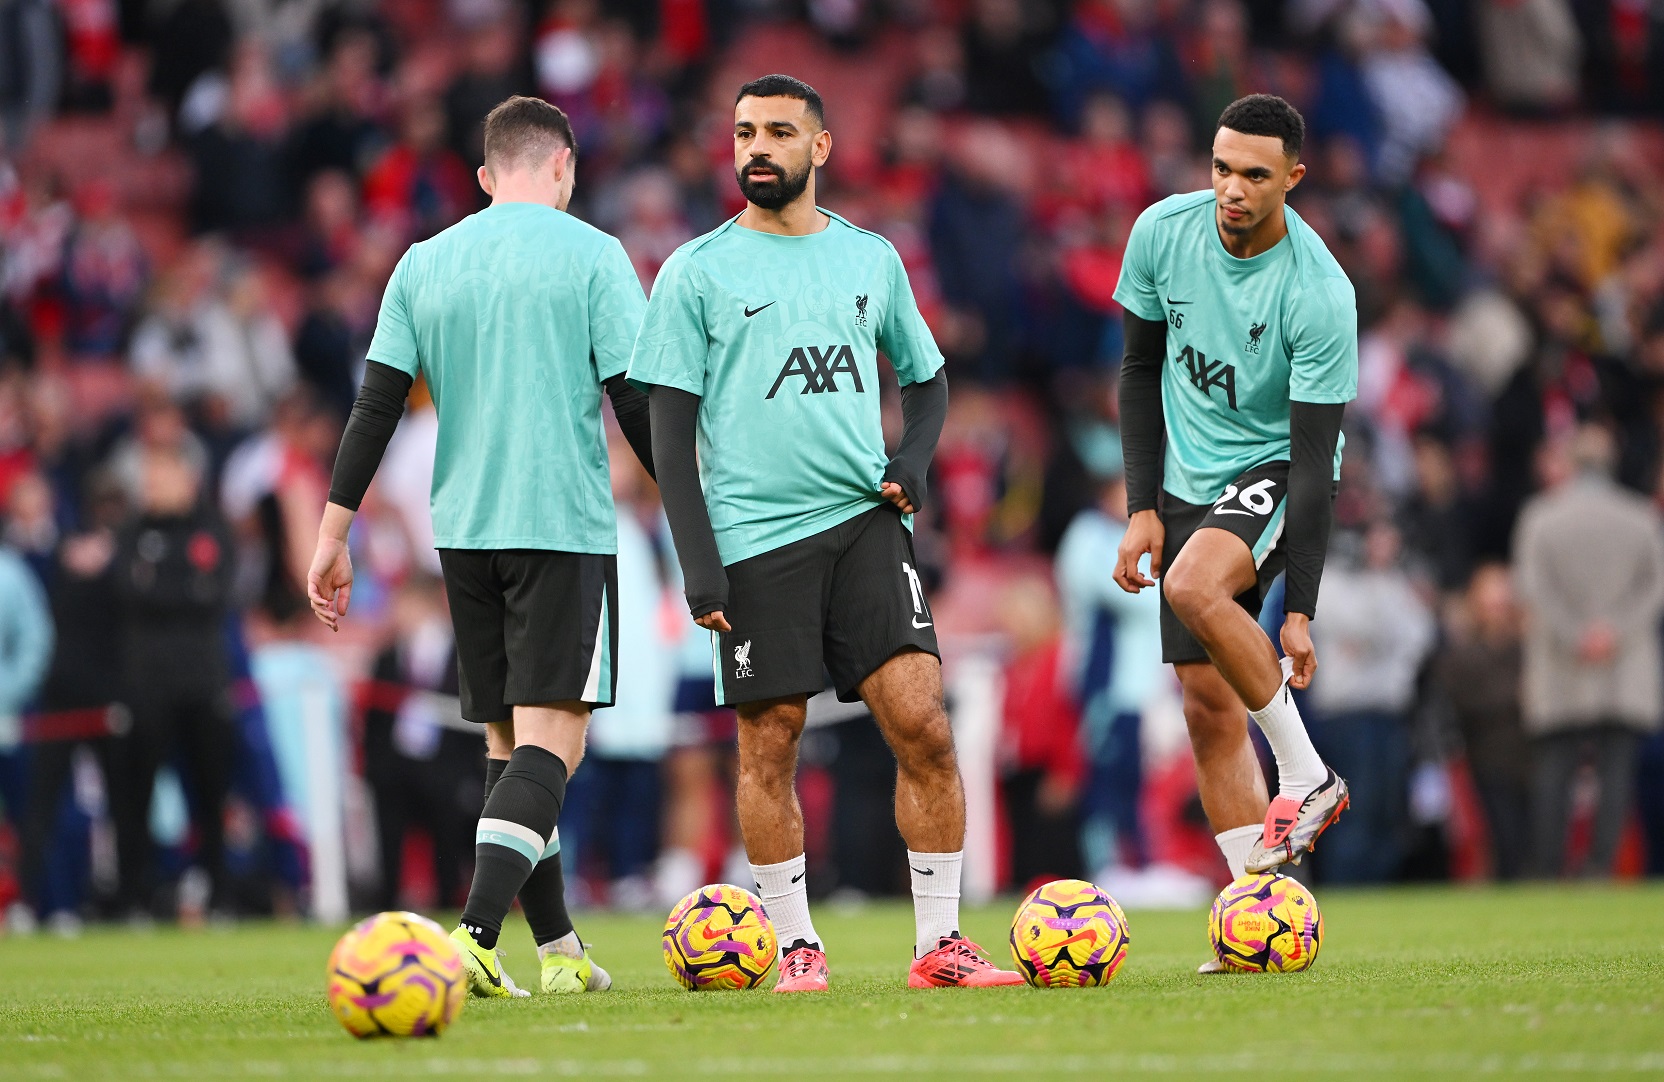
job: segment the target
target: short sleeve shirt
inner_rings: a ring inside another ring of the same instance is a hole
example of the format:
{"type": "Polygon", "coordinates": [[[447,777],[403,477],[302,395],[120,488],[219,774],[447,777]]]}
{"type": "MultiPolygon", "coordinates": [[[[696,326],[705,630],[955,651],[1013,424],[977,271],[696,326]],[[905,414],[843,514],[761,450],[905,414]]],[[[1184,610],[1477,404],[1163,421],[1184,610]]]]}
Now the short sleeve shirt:
{"type": "Polygon", "coordinates": [[[387,286],[368,358],[427,381],[439,419],[431,500],[436,548],[537,549],[595,553],[616,552],[616,527],[600,401],[602,382],[625,372],[646,301],[638,279],[619,241],[564,213],[541,204],[505,203],[487,208],[406,251],[387,286]]]}
{"type": "Polygon", "coordinates": [[[701,396],[698,438],[701,480],[722,561],[731,564],[826,530],[877,505],[886,462],[876,355],[882,349],[903,386],[935,377],[943,358],[917,307],[902,261],[890,242],[831,214],[825,230],[804,236],[784,236],[749,230],[733,220],[680,248],[663,266],[653,288],[628,372],[633,383],[677,388],[701,396]]]}
{"type": "MultiPolygon", "coordinates": [[[[1285,208],[1288,234],[1268,251],[1244,260],[1228,254],[1218,235],[1212,190],[1168,197],[1141,213],[1129,238],[1115,299],[1132,315],[1168,323],[1161,394],[1168,436],[1163,483],[1166,490],[1189,504],[1210,504],[1245,470],[1290,456],[1289,402],[1344,403],[1356,397],[1358,374],[1357,322],[1353,287],[1320,238],[1292,208],[1285,208]]],[[[1344,436],[1336,449],[1335,476],[1339,475],[1344,436]]]]}

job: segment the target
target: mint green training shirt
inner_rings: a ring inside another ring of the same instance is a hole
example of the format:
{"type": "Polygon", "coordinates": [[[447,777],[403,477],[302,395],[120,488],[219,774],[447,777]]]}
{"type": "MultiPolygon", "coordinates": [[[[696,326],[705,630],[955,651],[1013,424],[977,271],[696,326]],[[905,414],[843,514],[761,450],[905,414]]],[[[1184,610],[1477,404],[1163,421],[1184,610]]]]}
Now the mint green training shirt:
{"type": "Polygon", "coordinates": [[[619,241],[563,212],[537,203],[502,203],[480,211],[405,252],[387,286],[368,358],[426,380],[440,419],[431,500],[436,548],[536,549],[609,554],[616,552],[616,524],[600,404],[603,381],[625,372],[646,302],[639,281],[619,241]]]}
{"type": "MultiPolygon", "coordinates": [[[[1207,190],[1168,197],[1142,212],[1130,233],[1115,299],[1132,315],[1167,322],[1167,359],[1163,366],[1162,399],[1167,431],[1164,489],[1190,504],[1212,504],[1243,471],[1290,456],[1290,400],[1317,404],[1349,402],[1356,396],[1358,375],[1357,322],[1353,287],[1320,238],[1292,208],[1285,208],[1288,234],[1268,251],[1244,260],[1228,254],[1217,232],[1214,192],[1207,190]]],[[[1335,478],[1339,477],[1344,435],[1335,449],[1335,478]]]]}
{"type": "Polygon", "coordinates": [[[943,359],[917,308],[902,262],[890,242],[831,214],[825,230],[804,236],[783,236],[747,229],[733,220],[678,249],[658,273],[628,373],[635,383],[677,388],[702,397],[697,435],[701,481],[722,561],[729,565],[831,528],[881,503],[879,487],[886,464],[876,352],[883,349],[903,386],[933,378],[943,359]]]}

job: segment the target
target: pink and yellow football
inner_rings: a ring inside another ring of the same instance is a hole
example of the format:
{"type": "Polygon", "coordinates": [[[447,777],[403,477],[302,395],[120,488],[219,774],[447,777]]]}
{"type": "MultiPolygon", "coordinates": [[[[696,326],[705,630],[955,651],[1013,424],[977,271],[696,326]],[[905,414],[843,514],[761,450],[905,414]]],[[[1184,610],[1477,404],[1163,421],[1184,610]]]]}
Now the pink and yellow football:
{"type": "Polygon", "coordinates": [[[1028,895],[1020,905],[1009,936],[1014,961],[1031,986],[1049,988],[1102,986],[1112,979],[1129,952],[1130,936],[1126,917],[1114,899],[1099,887],[1082,880],[1061,880],[1045,884],[1028,895]]]}
{"type": "Polygon", "coordinates": [[[411,912],[384,912],[360,922],[339,939],[328,961],[328,1001],[332,1013],[349,1033],[361,1038],[376,1036],[438,1036],[460,1015],[467,993],[466,970],[458,947],[436,923],[411,912]]]}
{"type": "Polygon", "coordinates": [[[1314,896],[1306,886],[1291,877],[1274,874],[1249,874],[1228,885],[1215,900],[1209,917],[1209,937],[1217,958],[1228,968],[1248,972],[1297,972],[1310,968],[1317,956],[1323,936],[1323,920],[1314,896]]]}
{"type": "Polygon", "coordinates": [[[757,987],[775,963],[777,948],[776,934],[760,900],[748,891],[728,883],[704,886],[684,897],[669,914],[663,933],[663,951],[666,964],[674,978],[687,990],[742,989],[757,987]]]}

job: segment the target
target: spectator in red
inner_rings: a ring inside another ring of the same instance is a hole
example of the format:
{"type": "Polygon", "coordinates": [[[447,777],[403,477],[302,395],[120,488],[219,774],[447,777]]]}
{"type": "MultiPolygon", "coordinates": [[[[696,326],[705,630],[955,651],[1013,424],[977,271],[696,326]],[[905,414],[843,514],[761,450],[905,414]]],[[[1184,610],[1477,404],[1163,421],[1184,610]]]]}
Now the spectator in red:
{"type": "Polygon", "coordinates": [[[1078,877],[1083,873],[1079,841],[1079,795],[1086,765],[1080,749],[1078,710],[1070,692],[1070,674],[1065,662],[1061,616],[1049,582],[1037,576],[1026,576],[1013,582],[1004,593],[1001,615],[1012,646],[1012,656],[1005,669],[1001,745],[1001,786],[1011,857],[1011,884],[1022,890],[1039,881],[1078,877]]]}
{"type": "Polygon", "coordinates": [[[1132,117],[1124,102],[1113,93],[1094,93],[1086,102],[1081,115],[1081,138],[1068,149],[1068,174],[1074,197],[1095,208],[1113,204],[1140,210],[1152,201],[1149,176],[1142,152],[1134,140],[1132,117]]]}
{"type": "Polygon", "coordinates": [[[427,239],[463,218],[477,205],[474,179],[463,160],[444,144],[446,118],[438,101],[421,97],[407,104],[402,115],[399,140],[382,155],[365,178],[363,189],[364,206],[371,216],[396,231],[407,243],[427,239]]]}

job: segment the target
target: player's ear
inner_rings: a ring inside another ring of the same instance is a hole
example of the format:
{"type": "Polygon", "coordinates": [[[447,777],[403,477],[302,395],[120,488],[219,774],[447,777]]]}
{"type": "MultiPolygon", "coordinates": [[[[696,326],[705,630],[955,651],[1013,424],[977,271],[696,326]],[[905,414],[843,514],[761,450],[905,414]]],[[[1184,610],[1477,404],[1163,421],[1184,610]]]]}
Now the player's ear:
{"type": "Polygon", "coordinates": [[[566,173],[572,163],[572,148],[564,146],[556,150],[550,157],[550,165],[554,178],[558,181],[564,179],[566,173]]]}
{"type": "Polygon", "coordinates": [[[832,138],[829,131],[823,129],[814,136],[811,157],[812,164],[816,167],[824,166],[829,157],[832,146],[832,138]]]}
{"type": "Polygon", "coordinates": [[[481,188],[489,198],[494,196],[494,186],[492,177],[486,166],[482,165],[476,170],[476,178],[481,188]]]}
{"type": "Polygon", "coordinates": [[[1285,193],[1291,190],[1298,185],[1303,178],[1306,172],[1306,166],[1302,163],[1297,162],[1291,169],[1284,189],[1285,193]]]}

